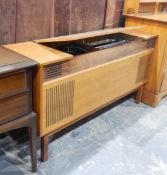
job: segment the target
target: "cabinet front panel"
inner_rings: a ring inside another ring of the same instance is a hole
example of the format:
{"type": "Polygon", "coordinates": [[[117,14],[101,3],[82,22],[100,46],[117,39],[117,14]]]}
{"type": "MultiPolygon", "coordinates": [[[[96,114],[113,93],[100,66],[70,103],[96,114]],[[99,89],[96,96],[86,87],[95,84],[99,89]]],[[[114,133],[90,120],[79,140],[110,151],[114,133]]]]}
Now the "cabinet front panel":
{"type": "Polygon", "coordinates": [[[23,71],[16,73],[2,77],[0,79],[0,99],[1,97],[2,96],[7,95],[14,94],[18,93],[22,91],[27,91],[25,90],[29,87],[27,87],[27,78],[26,71],[23,71]]]}
{"type": "Polygon", "coordinates": [[[29,113],[30,112],[29,109],[29,95],[27,94],[21,94],[23,95],[19,95],[15,96],[5,99],[0,100],[0,124],[5,122],[10,121],[17,118],[18,117],[22,116],[29,113]]]}
{"type": "Polygon", "coordinates": [[[134,55],[123,58],[119,60],[114,61],[86,70],[67,76],[44,83],[43,90],[43,102],[40,127],[40,136],[44,135],[56,130],[59,130],[64,127],[80,119],[84,116],[115,100],[127,94],[143,85],[147,79],[148,67],[152,52],[153,49],[149,49],[134,55]]]}

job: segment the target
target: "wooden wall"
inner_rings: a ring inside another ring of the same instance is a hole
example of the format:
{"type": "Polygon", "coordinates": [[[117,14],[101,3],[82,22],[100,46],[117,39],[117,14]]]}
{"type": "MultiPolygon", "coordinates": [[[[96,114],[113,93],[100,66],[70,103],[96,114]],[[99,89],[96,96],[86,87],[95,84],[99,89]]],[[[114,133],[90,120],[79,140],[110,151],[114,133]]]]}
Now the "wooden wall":
{"type": "Polygon", "coordinates": [[[120,25],[121,15],[123,4],[123,0],[0,0],[0,44],[5,44],[26,41],[36,39],[46,38],[54,36],[83,32],[102,29],[107,28],[116,27],[120,25]]]}

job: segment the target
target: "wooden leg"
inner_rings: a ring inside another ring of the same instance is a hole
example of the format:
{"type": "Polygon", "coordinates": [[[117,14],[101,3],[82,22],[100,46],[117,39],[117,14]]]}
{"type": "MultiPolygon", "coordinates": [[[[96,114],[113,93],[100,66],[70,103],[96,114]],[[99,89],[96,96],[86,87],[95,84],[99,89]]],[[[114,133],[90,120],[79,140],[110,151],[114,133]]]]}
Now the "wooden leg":
{"type": "Polygon", "coordinates": [[[36,114],[34,113],[30,113],[32,114],[29,114],[25,116],[15,120],[7,123],[0,127],[0,134],[6,132],[16,129],[23,128],[28,128],[29,134],[30,148],[32,163],[32,171],[35,172],[37,171],[37,165],[36,148],[36,114]]]}
{"type": "Polygon", "coordinates": [[[36,117],[32,117],[34,118],[31,118],[30,125],[28,129],[29,130],[29,134],[30,148],[31,155],[32,167],[32,172],[36,172],[37,170],[37,163],[36,148],[36,135],[37,137],[36,130],[36,117]]]}
{"type": "Polygon", "coordinates": [[[137,91],[136,98],[136,102],[138,105],[141,101],[143,92],[143,87],[142,87],[137,91]]]}
{"type": "Polygon", "coordinates": [[[41,161],[45,162],[46,161],[48,160],[48,151],[49,137],[47,134],[45,137],[44,135],[41,139],[41,161]]]}

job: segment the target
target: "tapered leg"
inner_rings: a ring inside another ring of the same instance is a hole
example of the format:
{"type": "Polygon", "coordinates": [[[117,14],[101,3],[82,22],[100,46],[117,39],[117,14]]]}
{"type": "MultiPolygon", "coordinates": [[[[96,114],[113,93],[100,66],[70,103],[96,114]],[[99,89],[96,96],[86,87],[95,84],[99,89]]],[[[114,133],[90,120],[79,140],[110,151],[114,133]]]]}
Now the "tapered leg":
{"type": "Polygon", "coordinates": [[[143,87],[141,87],[137,92],[136,96],[136,100],[135,98],[137,104],[139,104],[141,102],[142,98],[143,91],[143,87]]]}
{"type": "Polygon", "coordinates": [[[28,127],[29,132],[30,148],[31,155],[32,167],[32,171],[35,172],[37,171],[37,163],[36,148],[36,135],[37,137],[36,130],[36,117],[32,117],[34,118],[31,118],[30,125],[29,129],[28,127]]]}
{"type": "Polygon", "coordinates": [[[47,134],[45,137],[44,135],[41,139],[41,161],[45,162],[46,161],[48,160],[48,151],[49,137],[47,134]]]}

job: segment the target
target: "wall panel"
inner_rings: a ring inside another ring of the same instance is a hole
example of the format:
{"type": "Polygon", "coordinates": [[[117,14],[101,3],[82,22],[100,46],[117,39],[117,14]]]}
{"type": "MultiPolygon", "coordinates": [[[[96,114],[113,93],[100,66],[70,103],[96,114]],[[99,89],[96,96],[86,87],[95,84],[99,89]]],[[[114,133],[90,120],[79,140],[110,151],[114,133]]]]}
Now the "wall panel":
{"type": "Polygon", "coordinates": [[[107,0],[106,16],[105,21],[105,28],[107,28],[118,27],[121,21],[122,13],[123,6],[124,0],[107,0]]]}
{"type": "Polygon", "coordinates": [[[89,31],[103,29],[104,25],[105,11],[106,4],[106,0],[83,0],[72,0],[71,9],[70,28],[70,33],[77,33],[89,31]]]}
{"type": "Polygon", "coordinates": [[[13,43],[15,42],[15,26],[16,20],[15,22],[16,16],[16,0],[0,0],[0,44],[4,44],[13,43]]]}
{"type": "Polygon", "coordinates": [[[17,13],[16,32],[16,42],[18,42],[36,39],[45,38],[52,36],[53,31],[54,13],[54,0],[17,0],[17,13]]]}
{"type": "Polygon", "coordinates": [[[124,0],[0,0],[0,44],[5,44],[19,42],[28,41],[38,39],[46,38],[54,36],[65,35],[75,33],[85,32],[95,30],[99,30],[105,28],[118,27],[120,24],[121,14],[124,0]]]}
{"type": "Polygon", "coordinates": [[[55,36],[64,35],[69,34],[70,16],[70,10],[71,4],[71,0],[55,0],[55,23],[54,21],[55,25],[55,36]]]}

